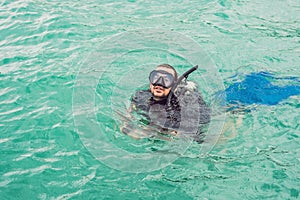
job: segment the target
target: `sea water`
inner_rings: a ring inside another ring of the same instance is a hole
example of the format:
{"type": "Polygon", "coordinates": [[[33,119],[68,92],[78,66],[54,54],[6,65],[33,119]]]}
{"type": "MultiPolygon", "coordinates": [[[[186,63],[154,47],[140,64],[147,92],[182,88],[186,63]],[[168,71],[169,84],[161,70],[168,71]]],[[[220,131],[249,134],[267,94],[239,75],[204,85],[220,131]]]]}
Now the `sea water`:
{"type": "Polygon", "coordinates": [[[283,1],[240,1],[214,0],[192,1],[177,0],[173,1],[141,1],[137,0],[119,1],[49,1],[37,0],[14,1],[4,0],[0,3],[0,147],[1,154],[0,169],[0,199],[299,199],[299,148],[300,138],[299,94],[295,93],[284,98],[279,98],[280,89],[291,86],[295,88],[299,87],[299,47],[300,27],[299,2],[295,0],[283,1]],[[181,74],[197,63],[200,68],[188,78],[197,83],[204,98],[213,110],[213,116],[208,128],[206,141],[200,144],[184,138],[169,141],[152,138],[136,140],[121,133],[119,129],[124,120],[117,112],[125,114],[130,104],[130,97],[136,89],[147,88],[149,72],[160,63],[171,63],[181,74]],[[275,88],[272,94],[276,100],[273,104],[259,102],[259,98],[245,98],[243,91],[259,91],[260,96],[275,88]],[[251,74],[272,74],[263,78],[270,83],[260,88],[243,84],[251,74]],[[226,90],[228,97],[215,95],[226,90]],[[225,89],[237,87],[237,93],[225,89]]]}

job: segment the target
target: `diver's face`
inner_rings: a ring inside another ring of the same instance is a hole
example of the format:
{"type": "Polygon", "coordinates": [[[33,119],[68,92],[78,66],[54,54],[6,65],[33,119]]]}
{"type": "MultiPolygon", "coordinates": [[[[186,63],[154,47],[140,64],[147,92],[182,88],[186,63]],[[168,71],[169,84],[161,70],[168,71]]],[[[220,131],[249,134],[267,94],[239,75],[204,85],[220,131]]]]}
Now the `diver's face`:
{"type": "MultiPolygon", "coordinates": [[[[171,90],[171,86],[170,88],[165,88],[159,85],[154,85],[150,83],[150,90],[154,97],[158,99],[163,99],[161,98],[167,97],[171,90]]],[[[162,67],[158,67],[157,69],[156,67],[156,70],[160,70],[165,71],[171,74],[175,77],[175,72],[171,69],[162,67]]]]}
{"type": "Polygon", "coordinates": [[[171,88],[166,88],[168,89],[161,87],[163,86],[156,85],[155,87],[154,85],[150,83],[150,90],[154,97],[160,98],[167,97],[170,92],[171,88]]]}

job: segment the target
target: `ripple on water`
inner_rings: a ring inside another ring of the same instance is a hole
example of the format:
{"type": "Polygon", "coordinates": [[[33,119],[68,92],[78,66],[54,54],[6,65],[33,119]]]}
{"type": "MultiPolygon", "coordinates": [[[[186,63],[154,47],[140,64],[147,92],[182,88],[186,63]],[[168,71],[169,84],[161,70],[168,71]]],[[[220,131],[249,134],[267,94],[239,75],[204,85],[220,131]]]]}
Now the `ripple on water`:
{"type": "MultiPolygon", "coordinates": [[[[98,162],[84,147],[74,129],[72,107],[72,90],[81,61],[105,39],[127,30],[152,27],[178,31],[196,40],[210,54],[226,84],[230,83],[229,77],[237,73],[246,74],[263,70],[270,71],[281,76],[299,76],[299,4],[297,0],[264,2],[260,1],[171,1],[149,2],[130,1],[126,2],[108,1],[103,2],[57,1],[13,1],[5,0],[0,3],[0,54],[0,147],[1,151],[0,170],[1,198],[6,199],[100,199],[132,199],[138,198],[179,199],[295,199],[299,198],[299,135],[299,96],[287,99],[275,106],[252,106],[250,112],[228,114],[222,137],[213,150],[207,156],[199,158],[199,144],[192,144],[187,153],[164,169],[145,174],[130,174],[111,169],[98,162]]],[[[129,137],[111,135],[111,142],[120,147],[122,141],[125,148],[131,142],[130,150],[147,146],[150,150],[154,144],[150,141],[133,143],[129,137]]],[[[111,95],[112,82],[97,87],[97,100],[103,104],[111,95]]],[[[116,123],[114,118],[109,112],[105,118],[107,125],[102,129],[115,134],[116,123]]],[[[125,84],[116,88],[121,91],[131,92],[125,84]]],[[[149,55],[147,51],[137,57],[145,61],[149,55]]],[[[113,78],[128,69],[123,69],[110,74],[113,78]]],[[[96,108],[103,112],[107,105],[96,104],[96,108]]],[[[127,101],[120,106],[125,109],[127,101]]],[[[131,76],[140,74],[134,71],[131,76]]]]}

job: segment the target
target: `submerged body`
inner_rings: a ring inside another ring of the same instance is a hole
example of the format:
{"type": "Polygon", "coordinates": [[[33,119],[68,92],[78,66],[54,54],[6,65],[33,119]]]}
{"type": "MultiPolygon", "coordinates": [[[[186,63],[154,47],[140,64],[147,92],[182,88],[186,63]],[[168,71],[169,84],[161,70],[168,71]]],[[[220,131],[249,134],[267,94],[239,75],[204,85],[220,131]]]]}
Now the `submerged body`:
{"type": "Polygon", "coordinates": [[[245,75],[243,80],[236,82],[232,84],[225,90],[218,93],[219,98],[224,99],[223,104],[234,105],[232,109],[237,107],[241,105],[245,105],[245,106],[254,104],[271,105],[269,106],[275,105],[288,98],[292,96],[300,94],[300,88],[299,84],[300,82],[299,78],[295,77],[277,77],[271,73],[265,72],[255,72],[245,75]],[[277,80],[288,81],[289,84],[283,85],[276,83],[277,80]]]}

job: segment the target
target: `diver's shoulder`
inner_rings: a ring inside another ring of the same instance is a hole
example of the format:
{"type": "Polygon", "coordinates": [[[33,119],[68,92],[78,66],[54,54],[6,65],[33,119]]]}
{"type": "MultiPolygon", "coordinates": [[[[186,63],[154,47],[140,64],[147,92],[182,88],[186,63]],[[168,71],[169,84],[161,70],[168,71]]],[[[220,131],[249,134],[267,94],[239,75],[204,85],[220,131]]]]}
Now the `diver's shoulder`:
{"type": "Polygon", "coordinates": [[[138,96],[151,95],[151,91],[148,89],[146,90],[139,90],[135,92],[134,96],[138,96]]]}
{"type": "Polygon", "coordinates": [[[176,96],[185,95],[196,93],[198,91],[198,87],[197,87],[196,83],[195,83],[191,81],[184,81],[177,85],[177,87],[175,91],[175,94],[176,96]]]}
{"type": "Polygon", "coordinates": [[[132,100],[138,101],[138,100],[147,98],[151,97],[151,93],[150,90],[138,90],[138,92],[137,90],[133,96],[132,95],[132,100]]]}
{"type": "Polygon", "coordinates": [[[179,84],[175,91],[175,96],[179,98],[180,100],[188,103],[197,102],[198,102],[200,105],[205,106],[207,105],[200,91],[199,91],[198,87],[196,83],[191,81],[186,81],[179,84]]]}

